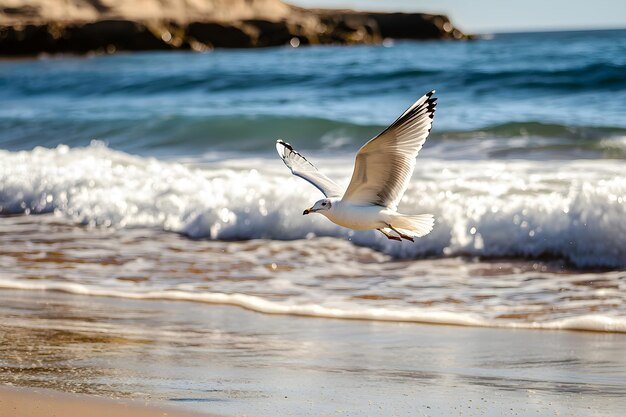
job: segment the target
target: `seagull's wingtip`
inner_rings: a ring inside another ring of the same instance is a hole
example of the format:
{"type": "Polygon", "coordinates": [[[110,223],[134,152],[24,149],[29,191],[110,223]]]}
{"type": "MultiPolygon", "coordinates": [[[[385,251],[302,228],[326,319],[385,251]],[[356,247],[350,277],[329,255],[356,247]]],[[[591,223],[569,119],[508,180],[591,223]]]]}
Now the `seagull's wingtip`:
{"type": "Polygon", "coordinates": [[[289,154],[294,153],[298,154],[297,153],[291,145],[279,138],[276,142],[276,149],[280,157],[286,162],[285,159],[289,154]]]}
{"type": "Polygon", "coordinates": [[[285,148],[291,151],[294,151],[293,147],[288,143],[282,140],[283,139],[278,139],[276,142],[276,147],[280,154],[281,147],[284,148],[285,148]]]}
{"type": "Polygon", "coordinates": [[[281,158],[284,158],[284,154],[285,142],[280,139],[276,141],[276,149],[278,153],[281,158]]]}

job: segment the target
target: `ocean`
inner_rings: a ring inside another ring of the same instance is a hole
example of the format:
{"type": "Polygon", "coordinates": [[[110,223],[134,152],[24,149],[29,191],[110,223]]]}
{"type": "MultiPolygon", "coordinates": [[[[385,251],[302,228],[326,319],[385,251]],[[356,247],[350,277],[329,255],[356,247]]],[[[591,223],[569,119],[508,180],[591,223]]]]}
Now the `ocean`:
{"type": "Polygon", "coordinates": [[[0,287],[6,289],[59,291],[84,296],[176,300],[212,309],[214,304],[228,304],[263,313],[320,317],[494,327],[589,330],[626,333],[626,30],[608,31],[502,34],[470,42],[394,42],[379,46],[275,48],[252,50],[119,54],[108,56],[43,56],[36,59],[0,61],[0,287]],[[415,174],[398,210],[410,214],[434,213],[436,220],[433,232],[413,243],[389,241],[378,232],[341,229],[320,216],[302,216],[302,211],[323,196],[306,182],[291,175],[275,152],[275,140],[284,139],[340,184],[349,182],[355,152],[431,88],[439,98],[433,130],[419,156],[415,174]]]}

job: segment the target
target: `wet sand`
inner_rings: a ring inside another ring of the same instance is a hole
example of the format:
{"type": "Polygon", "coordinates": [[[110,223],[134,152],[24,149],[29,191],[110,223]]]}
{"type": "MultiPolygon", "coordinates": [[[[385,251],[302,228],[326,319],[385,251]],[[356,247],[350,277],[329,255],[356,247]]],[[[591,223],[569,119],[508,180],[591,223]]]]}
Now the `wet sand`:
{"type": "Polygon", "coordinates": [[[35,291],[0,290],[0,383],[29,387],[42,387],[68,392],[95,394],[113,398],[126,398],[198,412],[238,416],[368,416],[413,415],[444,416],[624,416],[626,408],[626,335],[613,333],[478,328],[263,315],[235,307],[153,300],[128,300],[35,291]]]}
{"type": "Polygon", "coordinates": [[[0,386],[0,415],[16,417],[99,417],[197,417],[209,415],[181,411],[161,406],[155,406],[141,405],[137,402],[133,402],[121,400],[104,399],[92,396],[73,394],[69,394],[51,390],[36,388],[29,389],[6,386],[0,386]]]}

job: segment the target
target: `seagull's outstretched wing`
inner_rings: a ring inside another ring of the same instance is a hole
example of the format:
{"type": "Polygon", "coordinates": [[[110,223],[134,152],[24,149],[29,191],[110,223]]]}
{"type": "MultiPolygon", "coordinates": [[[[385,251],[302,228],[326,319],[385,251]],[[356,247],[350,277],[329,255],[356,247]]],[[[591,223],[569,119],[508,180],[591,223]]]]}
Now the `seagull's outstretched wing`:
{"type": "Polygon", "coordinates": [[[308,161],[289,144],[279,139],[275,145],[279,155],[293,174],[304,179],[309,182],[317,188],[327,197],[341,197],[343,191],[336,183],[320,172],[308,161]]]}
{"type": "Polygon", "coordinates": [[[354,204],[367,204],[378,205],[391,208],[395,210],[407,187],[415,166],[415,158],[422,147],[431,129],[436,105],[436,98],[432,97],[435,91],[433,90],[420,98],[391,125],[376,137],[365,144],[356,155],[354,171],[349,185],[342,199],[354,204]]]}

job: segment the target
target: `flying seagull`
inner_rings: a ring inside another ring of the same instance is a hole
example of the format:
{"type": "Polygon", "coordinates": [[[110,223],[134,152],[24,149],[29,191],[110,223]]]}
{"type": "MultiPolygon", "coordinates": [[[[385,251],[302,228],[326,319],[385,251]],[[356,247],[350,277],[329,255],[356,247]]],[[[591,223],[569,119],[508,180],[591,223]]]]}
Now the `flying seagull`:
{"type": "Polygon", "coordinates": [[[434,219],[432,214],[408,215],[397,213],[397,206],[407,188],[415,166],[415,158],[422,147],[431,129],[437,100],[433,90],[423,96],[410,107],[391,125],[361,148],[356,156],[354,169],[350,183],[345,191],[325,175],[319,171],[288,143],[278,139],[276,146],[278,153],[293,174],[306,180],[319,189],[327,198],[317,201],[311,208],[304,210],[303,215],[319,212],[337,225],[357,230],[377,229],[389,239],[400,241],[404,239],[412,241],[429,233],[433,229],[434,219]]]}

